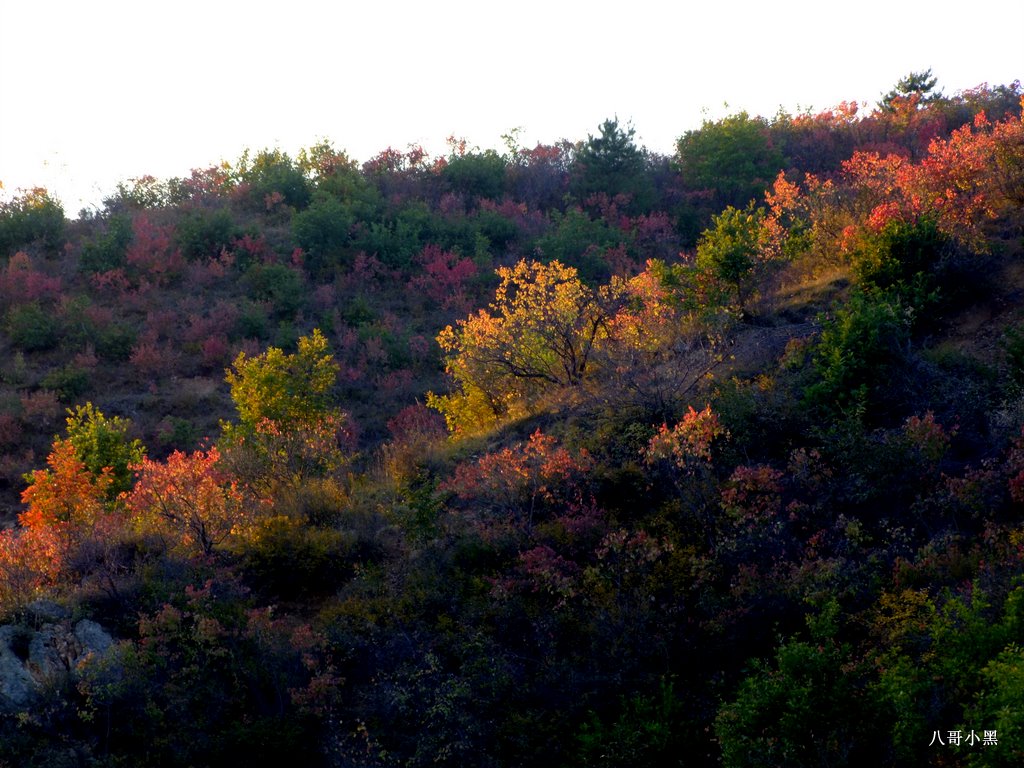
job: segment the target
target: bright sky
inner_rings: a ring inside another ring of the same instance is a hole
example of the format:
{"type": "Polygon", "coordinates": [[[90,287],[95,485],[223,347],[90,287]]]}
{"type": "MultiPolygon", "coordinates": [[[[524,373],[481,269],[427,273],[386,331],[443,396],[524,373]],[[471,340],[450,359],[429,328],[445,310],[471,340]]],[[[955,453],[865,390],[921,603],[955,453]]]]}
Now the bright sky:
{"type": "Polygon", "coordinates": [[[780,109],[826,108],[846,99],[874,104],[904,74],[931,67],[947,94],[985,82],[1004,85],[1024,76],[1024,3],[1019,0],[862,0],[854,4],[817,0],[631,1],[521,0],[512,3],[460,0],[279,0],[181,0],[160,3],[143,0],[0,0],[0,195],[9,198],[17,189],[43,185],[63,200],[68,216],[99,201],[121,181],[146,174],[167,178],[238,157],[244,149],[280,148],[292,155],[324,138],[362,162],[386,147],[422,143],[430,153],[443,153],[448,134],[467,138],[471,146],[502,148],[501,135],[521,126],[521,144],[585,138],[609,115],[632,122],[642,145],[671,155],[676,137],[702,123],[740,110],[771,116],[780,109]]]}

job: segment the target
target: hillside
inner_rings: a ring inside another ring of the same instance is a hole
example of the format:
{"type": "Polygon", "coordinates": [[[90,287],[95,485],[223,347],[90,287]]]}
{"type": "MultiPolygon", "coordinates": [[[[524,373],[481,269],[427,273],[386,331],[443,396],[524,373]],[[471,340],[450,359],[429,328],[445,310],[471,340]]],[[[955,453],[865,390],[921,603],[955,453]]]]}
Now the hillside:
{"type": "Polygon", "coordinates": [[[1024,126],[1020,83],[938,97],[922,72],[905,80],[874,109],[847,103],[820,114],[734,115],[682,134],[672,158],[636,146],[633,128],[611,118],[584,140],[483,152],[453,137],[446,157],[388,149],[361,166],[325,141],[297,155],[266,149],[180,179],[128,179],[101,209],[71,219],[44,189],[21,191],[0,206],[0,718],[0,766],[322,766],[1019,765],[1024,757],[1024,324],[1024,126]]]}

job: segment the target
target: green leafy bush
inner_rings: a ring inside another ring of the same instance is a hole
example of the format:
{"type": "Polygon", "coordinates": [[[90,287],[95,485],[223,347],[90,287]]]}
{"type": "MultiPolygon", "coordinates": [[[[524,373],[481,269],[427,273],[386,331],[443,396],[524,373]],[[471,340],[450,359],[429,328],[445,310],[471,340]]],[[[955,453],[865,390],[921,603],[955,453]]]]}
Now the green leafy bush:
{"type": "Polygon", "coordinates": [[[446,180],[453,190],[471,197],[498,200],[503,192],[505,177],[506,163],[503,157],[493,150],[482,151],[450,156],[442,171],[442,177],[446,180]]]}
{"type": "Polygon", "coordinates": [[[867,407],[873,393],[888,382],[891,373],[905,357],[914,313],[895,295],[878,291],[854,291],[847,303],[828,318],[813,351],[812,364],[817,381],[806,389],[805,398],[811,405],[833,415],[854,413],[867,407]]]}
{"type": "Polygon", "coordinates": [[[276,317],[283,318],[293,317],[298,309],[304,304],[306,294],[302,276],[298,271],[280,264],[253,264],[242,278],[253,298],[269,302],[276,317]]]}
{"type": "Polygon", "coordinates": [[[297,243],[306,254],[306,266],[312,274],[316,275],[329,273],[330,268],[336,265],[342,249],[348,244],[350,230],[356,220],[350,208],[334,197],[320,192],[306,210],[298,213],[292,218],[292,233],[297,243]]]}
{"type": "Polygon", "coordinates": [[[9,256],[19,248],[38,242],[49,250],[54,251],[62,245],[65,235],[66,223],[62,206],[44,188],[35,188],[16,196],[8,202],[0,202],[0,257],[9,256]]]}
{"type": "Polygon", "coordinates": [[[45,310],[36,302],[15,306],[8,313],[6,320],[6,329],[14,346],[26,352],[34,352],[45,351],[56,347],[60,334],[60,326],[52,312],[45,310]]]}
{"type": "Polygon", "coordinates": [[[204,259],[218,256],[222,249],[228,248],[239,233],[229,211],[225,209],[212,210],[202,209],[193,209],[186,212],[178,222],[175,228],[175,241],[185,258],[192,260],[204,259]]]}
{"type": "Polygon", "coordinates": [[[42,387],[56,392],[61,402],[72,403],[88,390],[90,379],[89,374],[84,370],[72,364],[50,371],[41,381],[42,387]]]}
{"type": "Polygon", "coordinates": [[[259,210],[266,210],[271,208],[275,199],[297,210],[305,208],[309,203],[311,196],[311,185],[301,168],[285,153],[277,149],[265,149],[251,158],[247,149],[238,162],[238,176],[241,182],[249,186],[248,193],[252,205],[259,210]]]}
{"type": "Polygon", "coordinates": [[[352,574],[352,557],[356,544],[354,535],[334,529],[314,528],[288,516],[276,515],[263,521],[243,552],[244,574],[254,587],[279,599],[295,599],[315,593],[328,594],[334,591],[352,574]]]}
{"type": "Polygon", "coordinates": [[[104,230],[83,244],[82,251],[79,260],[79,268],[85,273],[101,273],[125,266],[126,252],[133,235],[130,216],[118,215],[110,218],[104,230]]]}

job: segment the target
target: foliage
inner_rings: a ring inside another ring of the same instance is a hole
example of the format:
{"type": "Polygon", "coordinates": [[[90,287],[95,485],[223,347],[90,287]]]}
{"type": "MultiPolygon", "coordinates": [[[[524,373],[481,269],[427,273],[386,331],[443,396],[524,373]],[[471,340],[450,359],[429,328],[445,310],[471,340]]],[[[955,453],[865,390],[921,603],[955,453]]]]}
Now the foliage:
{"type": "Polygon", "coordinates": [[[725,431],[714,412],[707,406],[699,412],[690,406],[683,419],[670,429],[666,424],[662,424],[657,433],[649,442],[644,452],[645,460],[650,463],[667,460],[685,473],[693,474],[697,467],[708,464],[711,459],[711,446],[716,439],[724,435],[725,431]]]}
{"type": "Polygon", "coordinates": [[[892,376],[905,356],[913,317],[912,310],[905,307],[899,298],[889,293],[859,291],[852,294],[847,304],[828,318],[814,349],[812,360],[816,381],[808,387],[805,394],[809,403],[831,414],[853,414],[867,407],[879,390],[892,380],[892,376]]]}
{"type": "Polygon", "coordinates": [[[276,620],[269,609],[247,608],[239,586],[225,580],[210,580],[199,586],[188,586],[170,601],[139,614],[132,638],[119,643],[110,658],[89,662],[79,686],[81,717],[96,735],[104,758],[111,766],[126,761],[146,768],[159,766],[209,768],[240,760],[251,766],[274,766],[291,759],[314,765],[318,759],[313,742],[320,711],[326,714],[332,697],[321,694],[342,682],[322,660],[322,639],[308,626],[276,620]],[[192,723],[188,728],[167,728],[167,723],[192,723]]]}
{"type": "Polygon", "coordinates": [[[661,679],[658,691],[650,696],[639,692],[630,698],[622,697],[618,718],[609,724],[594,716],[583,725],[577,737],[580,747],[579,764],[586,767],[634,765],[651,765],[668,766],[685,764],[686,739],[680,728],[683,712],[672,682],[661,679]]]}
{"type": "Polygon", "coordinates": [[[773,147],[766,123],[763,119],[750,117],[745,111],[714,122],[705,121],[700,129],[686,132],[677,142],[676,161],[687,184],[698,189],[713,190],[719,209],[726,206],[743,207],[751,200],[760,198],[783,166],[781,154],[773,147]]]}
{"type": "Polygon", "coordinates": [[[124,215],[114,215],[107,220],[105,229],[83,245],[79,261],[80,269],[90,273],[101,273],[125,266],[126,252],[132,238],[131,218],[124,215]]]}
{"type": "Polygon", "coordinates": [[[195,208],[185,211],[176,224],[174,231],[174,241],[185,258],[191,260],[202,260],[220,255],[221,251],[229,247],[238,234],[237,227],[229,211],[223,208],[211,210],[200,208],[195,208]]]}
{"type": "Polygon", "coordinates": [[[327,473],[337,468],[342,462],[338,441],[345,419],[344,414],[334,406],[332,396],[337,376],[337,366],[328,350],[327,339],[316,328],[311,335],[299,338],[296,353],[286,355],[280,348],[272,347],[254,358],[240,352],[226,376],[240,421],[236,424],[222,424],[225,444],[238,454],[235,458],[243,463],[252,462],[244,472],[271,484],[295,484],[305,476],[327,473]]]}
{"type": "Polygon", "coordinates": [[[77,572],[87,572],[106,559],[117,528],[116,518],[105,504],[112,478],[106,469],[97,475],[92,474],[77,456],[73,445],[68,441],[56,440],[47,459],[48,469],[34,471],[27,478],[30,483],[21,495],[26,508],[18,518],[23,529],[18,539],[8,538],[6,555],[10,564],[2,568],[8,571],[4,578],[13,578],[14,595],[24,588],[27,577],[39,585],[55,582],[77,572]]]}
{"type": "MultiPolygon", "coordinates": [[[[929,74],[884,110],[846,102],[824,112],[712,121],[681,138],[674,164],[636,145],[632,127],[613,119],[584,141],[520,147],[514,131],[503,156],[454,141],[446,158],[388,149],[362,167],[324,141],[292,158],[273,149],[164,183],[144,177],[122,185],[102,216],[84,215],[54,239],[28,234],[1,255],[0,513],[21,521],[0,533],[0,666],[44,681],[27,705],[14,707],[0,683],[0,763],[6,765],[183,766],[311,764],[328,766],[523,765],[1019,765],[1024,476],[1018,297],[1023,192],[1019,83],[928,100],[929,74]],[[928,746],[935,729],[998,730],[998,745],[928,746]],[[89,617],[118,639],[109,651],[85,658],[73,628],[89,617]],[[416,401],[422,391],[443,386],[446,365],[452,390],[432,399],[461,441],[445,442],[444,418],[416,401]],[[68,412],[67,436],[49,443],[62,411],[86,393],[114,419],[87,403],[68,412]],[[204,440],[236,406],[214,447],[204,440]],[[145,458],[136,434],[161,452],[145,458]],[[232,361],[226,384],[210,375],[232,361]]],[[[6,206],[0,224],[6,238],[15,220],[46,217],[6,206]]]]}
{"type": "Polygon", "coordinates": [[[547,263],[557,262],[577,270],[582,280],[590,286],[609,280],[612,273],[606,254],[609,249],[620,244],[626,239],[623,232],[613,230],[603,218],[590,216],[580,208],[571,208],[563,214],[558,212],[553,213],[551,230],[536,242],[536,249],[547,263]]]}
{"type": "Polygon", "coordinates": [[[576,387],[587,373],[592,350],[602,330],[606,317],[597,294],[580,282],[575,269],[556,262],[546,265],[534,262],[521,261],[512,268],[503,267],[496,270],[501,281],[489,310],[482,310],[441,332],[437,339],[445,355],[446,369],[461,391],[447,398],[435,398],[431,403],[444,413],[453,432],[473,431],[486,423],[486,419],[504,416],[550,387],[576,387]],[[477,402],[490,412],[483,423],[466,420],[462,404],[477,402]]]}
{"type": "Polygon", "coordinates": [[[51,370],[41,379],[40,383],[42,387],[55,393],[62,402],[70,404],[79,399],[90,388],[90,377],[87,371],[73,364],[69,364],[51,370]]]}
{"type": "Polygon", "coordinates": [[[291,226],[294,239],[306,256],[306,262],[311,272],[316,275],[328,275],[340,262],[341,251],[349,242],[350,232],[355,220],[350,208],[333,196],[318,191],[309,207],[293,216],[291,226]]]}
{"type": "Polygon", "coordinates": [[[10,308],[6,318],[6,330],[13,344],[25,352],[38,352],[54,348],[59,340],[59,323],[52,313],[42,308],[38,302],[31,302],[10,308]]]}
{"type": "Polygon", "coordinates": [[[253,264],[245,273],[242,279],[254,298],[268,302],[273,307],[277,316],[283,318],[291,318],[303,305],[306,293],[302,274],[298,271],[282,264],[253,264]]]}
{"type": "Polygon", "coordinates": [[[17,250],[38,242],[47,250],[55,251],[62,245],[66,227],[63,208],[44,188],[35,188],[16,195],[11,199],[0,203],[0,258],[7,257],[17,250]]]}
{"type": "Polygon", "coordinates": [[[247,194],[252,206],[258,210],[269,211],[279,202],[298,210],[305,208],[311,197],[309,182],[303,170],[287,154],[277,149],[265,149],[251,156],[247,149],[236,163],[234,170],[238,183],[247,194]]]}
{"type": "MultiPolygon", "coordinates": [[[[871,713],[851,665],[850,649],[819,630],[810,642],[791,639],[780,644],[772,664],[759,664],[740,684],[735,701],[722,707],[715,721],[715,731],[721,743],[723,764],[732,768],[746,766],[860,765],[879,754],[870,737],[871,713]]],[[[818,617],[818,627],[829,619],[818,617]]]]}
{"type": "Polygon", "coordinates": [[[580,501],[579,481],[591,464],[585,451],[576,456],[558,444],[555,438],[543,434],[539,429],[530,436],[528,443],[486,455],[473,463],[459,465],[451,480],[441,486],[441,490],[454,491],[460,498],[473,501],[529,534],[540,511],[545,507],[556,509],[568,501],[580,501]]]}
{"type": "Polygon", "coordinates": [[[226,379],[231,388],[231,395],[239,414],[242,426],[252,428],[265,420],[286,424],[297,423],[317,418],[330,410],[331,397],[336,375],[336,366],[328,349],[326,337],[317,328],[312,334],[299,340],[297,352],[286,355],[283,350],[273,347],[252,358],[241,352],[233,363],[234,370],[227,373],[226,379]]]}
{"type": "Polygon", "coordinates": [[[879,108],[886,112],[895,112],[899,101],[905,101],[913,97],[915,105],[922,105],[942,98],[942,91],[933,92],[938,81],[932,74],[931,68],[920,72],[912,72],[899,80],[894,88],[884,95],[879,103],[879,108]]]}
{"type": "Polygon", "coordinates": [[[506,165],[505,159],[493,150],[469,152],[458,152],[459,147],[456,141],[452,154],[448,157],[441,170],[441,175],[454,191],[476,199],[500,200],[504,189],[506,165]]]}
{"type": "Polygon", "coordinates": [[[646,171],[646,152],[635,145],[634,140],[635,130],[631,125],[621,126],[617,117],[605,120],[600,126],[598,135],[590,135],[575,154],[571,171],[570,190],[580,203],[585,203],[595,195],[601,194],[611,198],[621,195],[627,199],[630,211],[648,211],[652,201],[653,189],[646,171]]]}
{"type": "Polygon", "coordinates": [[[729,207],[713,219],[713,227],[703,233],[698,244],[696,262],[698,269],[706,271],[713,279],[724,283],[734,291],[736,305],[742,313],[755,287],[773,258],[777,257],[772,245],[763,209],[757,208],[752,203],[742,211],[729,207]]]}
{"type": "Polygon", "coordinates": [[[137,479],[131,491],[124,496],[124,504],[134,523],[141,531],[164,533],[177,546],[192,554],[209,555],[233,538],[243,534],[253,519],[259,506],[252,500],[247,500],[237,482],[223,471],[220,465],[220,453],[215,446],[206,451],[195,451],[190,454],[175,450],[164,463],[145,458],[133,467],[137,473],[137,479]]]}
{"type": "Polygon", "coordinates": [[[108,501],[120,494],[129,490],[134,476],[133,467],[140,463],[145,453],[145,449],[140,440],[127,437],[132,425],[130,421],[117,416],[108,418],[88,401],[85,405],[68,408],[66,423],[66,439],[74,448],[76,456],[81,460],[87,470],[98,476],[106,472],[109,476],[108,501]]]}

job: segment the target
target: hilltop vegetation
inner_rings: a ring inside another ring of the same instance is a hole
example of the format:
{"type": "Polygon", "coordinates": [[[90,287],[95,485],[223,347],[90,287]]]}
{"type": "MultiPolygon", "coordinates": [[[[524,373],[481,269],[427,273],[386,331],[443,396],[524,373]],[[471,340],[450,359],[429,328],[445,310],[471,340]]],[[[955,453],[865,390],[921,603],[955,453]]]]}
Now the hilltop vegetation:
{"type": "Polygon", "coordinates": [[[10,526],[0,533],[0,766],[323,766],[1018,765],[1024,757],[1024,517],[1024,130],[1020,83],[942,96],[928,71],[907,76],[871,110],[847,103],[820,114],[732,115],[683,134],[672,158],[636,146],[632,127],[610,118],[585,140],[494,152],[452,137],[446,157],[388,149],[361,166],[325,141],[292,156],[266,149],[179,180],[130,179],[99,210],[70,221],[46,190],[24,191],[0,206],[0,488],[10,526]]]}

